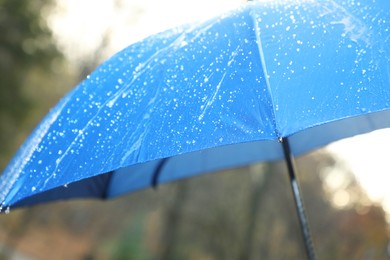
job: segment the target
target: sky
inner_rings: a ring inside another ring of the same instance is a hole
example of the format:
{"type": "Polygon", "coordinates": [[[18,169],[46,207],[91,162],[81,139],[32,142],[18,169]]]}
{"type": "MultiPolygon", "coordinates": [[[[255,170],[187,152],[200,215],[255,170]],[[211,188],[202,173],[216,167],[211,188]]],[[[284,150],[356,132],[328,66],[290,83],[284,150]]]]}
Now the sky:
{"type": "MultiPolygon", "coordinates": [[[[118,0],[114,1],[108,0],[58,0],[58,6],[49,16],[49,23],[61,48],[70,59],[76,61],[86,56],[91,55],[98,46],[103,35],[108,33],[110,37],[110,46],[105,54],[106,58],[130,44],[153,34],[178,25],[207,19],[239,6],[245,0],[166,0],[162,1],[156,0],[118,0]]],[[[370,197],[377,201],[383,201],[385,209],[390,213],[390,189],[387,185],[390,181],[390,168],[388,156],[390,147],[390,130],[380,130],[372,133],[342,140],[329,145],[326,149],[337,156],[356,175],[357,179],[366,190],[370,197]]]]}
{"type": "Polygon", "coordinates": [[[110,29],[111,45],[107,56],[110,56],[130,44],[151,35],[179,25],[210,18],[229,10],[236,8],[242,4],[244,0],[168,0],[161,1],[155,0],[84,0],[80,1],[74,0],[57,0],[58,6],[49,16],[49,24],[53,30],[59,44],[68,56],[74,59],[78,59],[85,54],[89,54],[91,49],[96,47],[102,35],[110,29]]]}

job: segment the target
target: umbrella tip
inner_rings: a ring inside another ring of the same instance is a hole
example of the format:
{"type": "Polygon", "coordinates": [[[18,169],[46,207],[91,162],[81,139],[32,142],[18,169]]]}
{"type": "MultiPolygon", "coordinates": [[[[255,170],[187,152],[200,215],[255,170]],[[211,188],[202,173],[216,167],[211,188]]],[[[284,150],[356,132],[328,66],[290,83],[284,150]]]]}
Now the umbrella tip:
{"type": "Polygon", "coordinates": [[[155,191],[157,191],[158,186],[158,182],[156,182],[153,180],[151,184],[152,189],[155,191]]]}
{"type": "Polygon", "coordinates": [[[160,160],[157,165],[154,173],[153,174],[151,181],[151,185],[154,190],[158,190],[157,189],[159,182],[159,180],[161,173],[162,170],[168,159],[169,158],[164,158],[160,160]]]}

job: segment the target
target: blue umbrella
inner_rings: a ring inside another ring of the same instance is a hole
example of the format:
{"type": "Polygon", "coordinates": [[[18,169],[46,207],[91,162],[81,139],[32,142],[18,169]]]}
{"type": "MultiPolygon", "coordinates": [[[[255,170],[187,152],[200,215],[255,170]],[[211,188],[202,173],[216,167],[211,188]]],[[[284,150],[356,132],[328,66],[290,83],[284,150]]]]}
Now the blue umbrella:
{"type": "MultiPolygon", "coordinates": [[[[389,0],[345,1],[326,0],[320,1],[286,1],[250,3],[237,10],[204,22],[180,27],[152,36],[121,51],[105,62],[58,103],[38,126],[6,168],[0,180],[0,200],[3,208],[25,206],[53,200],[81,197],[111,198],[124,193],[207,172],[263,161],[286,159],[298,205],[301,204],[291,158],[339,139],[390,126],[390,4],[389,0]]],[[[299,210],[303,227],[305,220],[301,206],[299,210]]],[[[308,229],[304,228],[305,239],[310,240],[308,229]]],[[[309,240],[308,255],[314,255],[309,240]]]]}

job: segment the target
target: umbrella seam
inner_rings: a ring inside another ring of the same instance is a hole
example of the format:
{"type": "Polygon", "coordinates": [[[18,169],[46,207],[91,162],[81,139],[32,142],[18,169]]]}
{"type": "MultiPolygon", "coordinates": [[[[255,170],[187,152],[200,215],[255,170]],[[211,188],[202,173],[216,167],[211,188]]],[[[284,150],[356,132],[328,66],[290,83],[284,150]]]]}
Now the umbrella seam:
{"type": "MultiPolygon", "coordinates": [[[[101,194],[101,198],[104,199],[108,199],[110,194],[110,189],[113,176],[115,171],[114,170],[107,173],[104,173],[108,175],[107,178],[108,179],[110,180],[107,183],[107,185],[104,185],[104,188],[101,194]]],[[[92,178],[95,177],[97,176],[92,176],[92,178]]]]}
{"type": "Polygon", "coordinates": [[[260,35],[260,28],[256,20],[256,14],[254,14],[253,9],[252,9],[250,13],[252,20],[254,28],[254,32],[256,37],[256,42],[258,49],[261,63],[265,79],[270,101],[271,101],[272,111],[272,115],[274,128],[278,138],[281,138],[282,136],[279,130],[278,124],[276,118],[276,112],[274,104],[274,101],[270,84],[268,78],[269,78],[266,66],[263,49],[262,47],[262,43],[260,35]]]}

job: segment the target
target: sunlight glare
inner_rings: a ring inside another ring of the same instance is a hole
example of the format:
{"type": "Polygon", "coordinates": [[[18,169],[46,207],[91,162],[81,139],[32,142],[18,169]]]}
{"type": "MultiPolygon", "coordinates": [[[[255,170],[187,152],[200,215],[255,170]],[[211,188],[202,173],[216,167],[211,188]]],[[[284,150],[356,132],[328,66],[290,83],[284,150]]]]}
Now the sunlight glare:
{"type": "Polygon", "coordinates": [[[390,213],[390,191],[389,187],[390,179],[389,151],[390,143],[390,129],[384,129],[382,130],[378,130],[371,133],[357,136],[339,141],[329,145],[327,149],[347,164],[348,168],[354,173],[361,186],[366,190],[369,197],[377,202],[382,202],[385,209],[390,213]]]}

